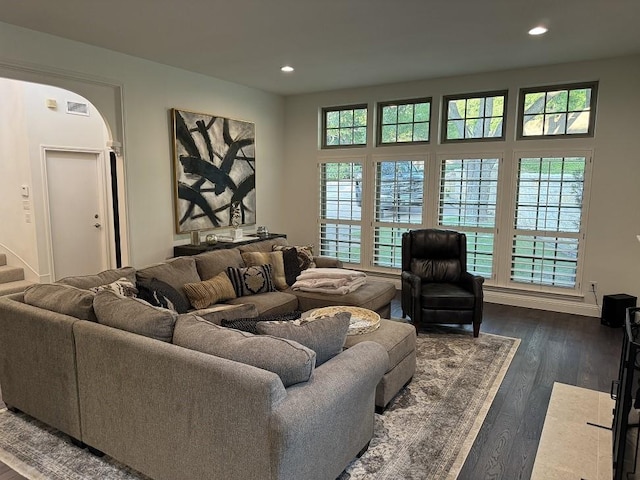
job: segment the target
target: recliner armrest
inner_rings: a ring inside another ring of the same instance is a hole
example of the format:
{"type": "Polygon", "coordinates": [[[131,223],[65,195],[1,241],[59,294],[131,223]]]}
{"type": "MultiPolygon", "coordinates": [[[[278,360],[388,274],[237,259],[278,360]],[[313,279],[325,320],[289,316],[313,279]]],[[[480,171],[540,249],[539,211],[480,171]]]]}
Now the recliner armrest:
{"type": "Polygon", "coordinates": [[[482,286],[484,282],[484,277],[474,275],[468,272],[464,272],[461,276],[460,282],[461,286],[467,290],[473,293],[476,298],[482,300],[483,296],[483,291],[482,286]]]}

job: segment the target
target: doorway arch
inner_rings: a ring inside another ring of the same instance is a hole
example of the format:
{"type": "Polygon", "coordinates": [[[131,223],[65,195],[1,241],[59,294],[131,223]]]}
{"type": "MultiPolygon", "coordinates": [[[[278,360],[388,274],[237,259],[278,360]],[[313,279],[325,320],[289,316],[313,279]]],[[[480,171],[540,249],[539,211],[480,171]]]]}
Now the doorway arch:
{"type": "MultiPolygon", "coordinates": [[[[114,223],[117,231],[109,236],[111,251],[119,253],[110,257],[108,267],[115,267],[119,264],[129,264],[129,248],[126,191],[126,179],[124,170],[123,141],[122,89],[119,85],[92,78],[73,75],[62,72],[48,71],[24,65],[0,63],[0,76],[8,79],[59,88],[83,98],[94,107],[102,121],[106,132],[103,148],[107,174],[106,178],[113,176],[115,180],[112,193],[117,217],[114,223]],[[121,262],[116,262],[119,255],[121,262]]],[[[45,223],[39,217],[34,220],[36,251],[36,261],[27,262],[5,245],[0,244],[0,250],[6,253],[17,262],[16,266],[22,266],[29,280],[42,282],[53,281],[51,265],[53,261],[50,238],[45,223]]],[[[40,206],[33,205],[33,214],[44,218],[45,208],[43,195],[38,196],[43,187],[36,182],[24,181],[16,185],[6,195],[13,195],[17,189],[22,189],[22,200],[25,210],[30,207],[30,201],[37,200],[40,206]]],[[[43,172],[31,168],[31,180],[43,172]]],[[[24,215],[24,221],[30,222],[28,212],[24,215]]]]}

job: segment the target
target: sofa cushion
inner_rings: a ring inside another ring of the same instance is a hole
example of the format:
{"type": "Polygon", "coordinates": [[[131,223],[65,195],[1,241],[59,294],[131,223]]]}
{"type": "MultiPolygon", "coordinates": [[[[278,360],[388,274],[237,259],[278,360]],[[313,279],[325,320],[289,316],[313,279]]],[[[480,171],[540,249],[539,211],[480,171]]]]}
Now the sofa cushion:
{"type": "Polygon", "coordinates": [[[62,314],[68,315],[83,320],[96,321],[96,316],[93,307],[93,302],[95,294],[91,291],[78,288],[69,285],[51,284],[35,284],[28,287],[24,293],[24,302],[27,304],[62,314]]]}
{"type": "Polygon", "coordinates": [[[222,320],[221,325],[225,327],[239,330],[255,334],[259,334],[256,327],[258,322],[273,321],[290,321],[299,319],[302,313],[303,312],[297,310],[292,312],[287,313],[273,314],[254,316],[247,318],[226,319],[222,320]]]}
{"type": "Polygon", "coordinates": [[[202,309],[216,303],[231,299],[236,298],[236,294],[233,285],[224,271],[212,278],[198,283],[188,283],[183,286],[183,289],[190,301],[192,306],[197,309],[202,309]]]}
{"type": "Polygon", "coordinates": [[[282,251],[273,251],[271,252],[244,252],[241,254],[244,262],[247,267],[271,264],[273,269],[273,279],[275,286],[278,290],[285,290],[289,286],[286,280],[283,256],[282,251]]]}
{"type": "Polygon", "coordinates": [[[288,313],[298,309],[298,300],[296,296],[291,293],[276,291],[260,294],[241,297],[227,301],[226,303],[233,304],[244,304],[249,303],[255,305],[260,315],[273,314],[279,314],[288,313]]]}
{"type": "Polygon", "coordinates": [[[178,313],[186,313],[190,308],[189,302],[185,301],[184,296],[180,291],[171,285],[156,278],[146,281],[140,281],[137,283],[138,291],[137,297],[142,299],[154,306],[170,309],[178,313]]]}
{"type": "Polygon", "coordinates": [[[281,237],[277,237],[277,238],[261,240],[261,241],[240,245],[237,247],[240,252],[249,252],[254,251],[265,252],[269,252],[274,250],[274,246],[287,246],[288,244],[286,238],[281,237]]]}
{"type": "Polygon", "coordinates": [[[192,314],[180,315],[176,323],[173,339],[173,343],[183,347],[257,367],[277,374],[285,387],[298,383],[308,381],[314,369],[316,358],[315,352],[295,342],[286,339],[269,336],[257,335],[226,328],[213,324],[192,314]]]}
{"type": "Polygon", "coordinates": [[[311,321],[304,321],[300,323],[272,321],[261,322],[256,325],[257,333],[271,335],[295,341],[311,349],[316,352],[316,366],[320,365],[341,352],[345,343],[350,322],[351,314],[347,312],[340,312],[333,316],[322,317],[311,321]]]}
{"type": "Polygon", "coordinates": [[[171,310],[153,306],[140,299],[121,297],[110,291],[105,290],[96,294],[93,302],[93,306],[98,322],[105,325],[166,342],[171,342],[174,327],[178,314],[171,310]]]}
{"type": "Polygon", "coordinates": [[[187,283],[195,283],[201,281],[201,279],[196,268],[196,260],[192,257],[177,257],[166,262],[141,269],[136,272],[137,282],[149,282],[155,278],[170,285],[177,290],[187,304],[189,304],[188,298],[182,290],[182,286],[187,283]]]}
{"type": "Polygon", "coordinates": [[[240,318],[248,318],[257,317],[259,313],[255,305],[251,304],[240,304],[236,305],[224,304],[218,304],[211,307],[192,311],[191,313],[200,317],[214,324],[221,325],[222,321],[226,319],[230,320],[240,318]]]}
{"type": "Polygon", "coordinates": [[[87,290],[93,287],[109,284],[119,279],[124,277],[131,282],[135,283],[136,270],[132,267],[123,267],[121,268],[107,270],[94,275],[78,276],[66,277],[57,281],[58,284],[68,285],[87,290]]]}
{"type": "Polygon", "coordinates": [[[207,280],[214,277],[222,272],[226,272],[228,267],[240,268],[245,266],[241,256],[240,251],[236,248],[224,249],[201,253],[193,257],[201,280],[207,280]]]}
{"type": "Polygon", "coordinates": [[[89,288],[90,292],[97,293],[103,290],[110,290],[121,296],[130,297],[136,297],[138,293],[135,283],[125,277],[123,277],[113,282],[108,284],[89,288]]]}
{"type": "Polygon", "coordinates": [[[234,288],[237,297],[252,295],[256,294],[277,291],[273,282],[272,268],[271,264],[264,265],[241,268],[228,267],[227,274],[234,288]]]}

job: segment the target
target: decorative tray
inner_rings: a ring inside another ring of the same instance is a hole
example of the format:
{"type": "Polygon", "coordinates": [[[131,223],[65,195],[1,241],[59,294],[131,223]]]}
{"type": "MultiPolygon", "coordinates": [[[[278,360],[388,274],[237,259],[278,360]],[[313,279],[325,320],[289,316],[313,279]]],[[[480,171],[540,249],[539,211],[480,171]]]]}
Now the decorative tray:
{"type": "Polygon", "coordinates": [[[351,313],[350,325],[347,335],[358,335],[373,332],[380,326],[380,315],[371,310],[359,307],[347,306],[332,306],[315,309],[304,317],[309,320],[327,316],[331,316],[341,312],[347,312],[351,313]]]}

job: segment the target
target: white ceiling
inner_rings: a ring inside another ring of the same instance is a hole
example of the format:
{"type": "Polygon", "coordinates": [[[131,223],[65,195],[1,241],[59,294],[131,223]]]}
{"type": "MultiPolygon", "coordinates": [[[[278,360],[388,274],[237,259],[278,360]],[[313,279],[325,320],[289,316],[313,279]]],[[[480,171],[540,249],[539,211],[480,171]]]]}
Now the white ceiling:
{"type": "Polygon", "coordinates": [[[640,53],[640,0],[108,0],[0,0],[0,21],[21,26],[284,95],[379,84],[640,53]],[[551,28],[543,37],[529,37],[527,30],[542,21],[551,28]],[[279,67],[291,63],[296,69],[293,74],[283,74],[279,67]]]}

